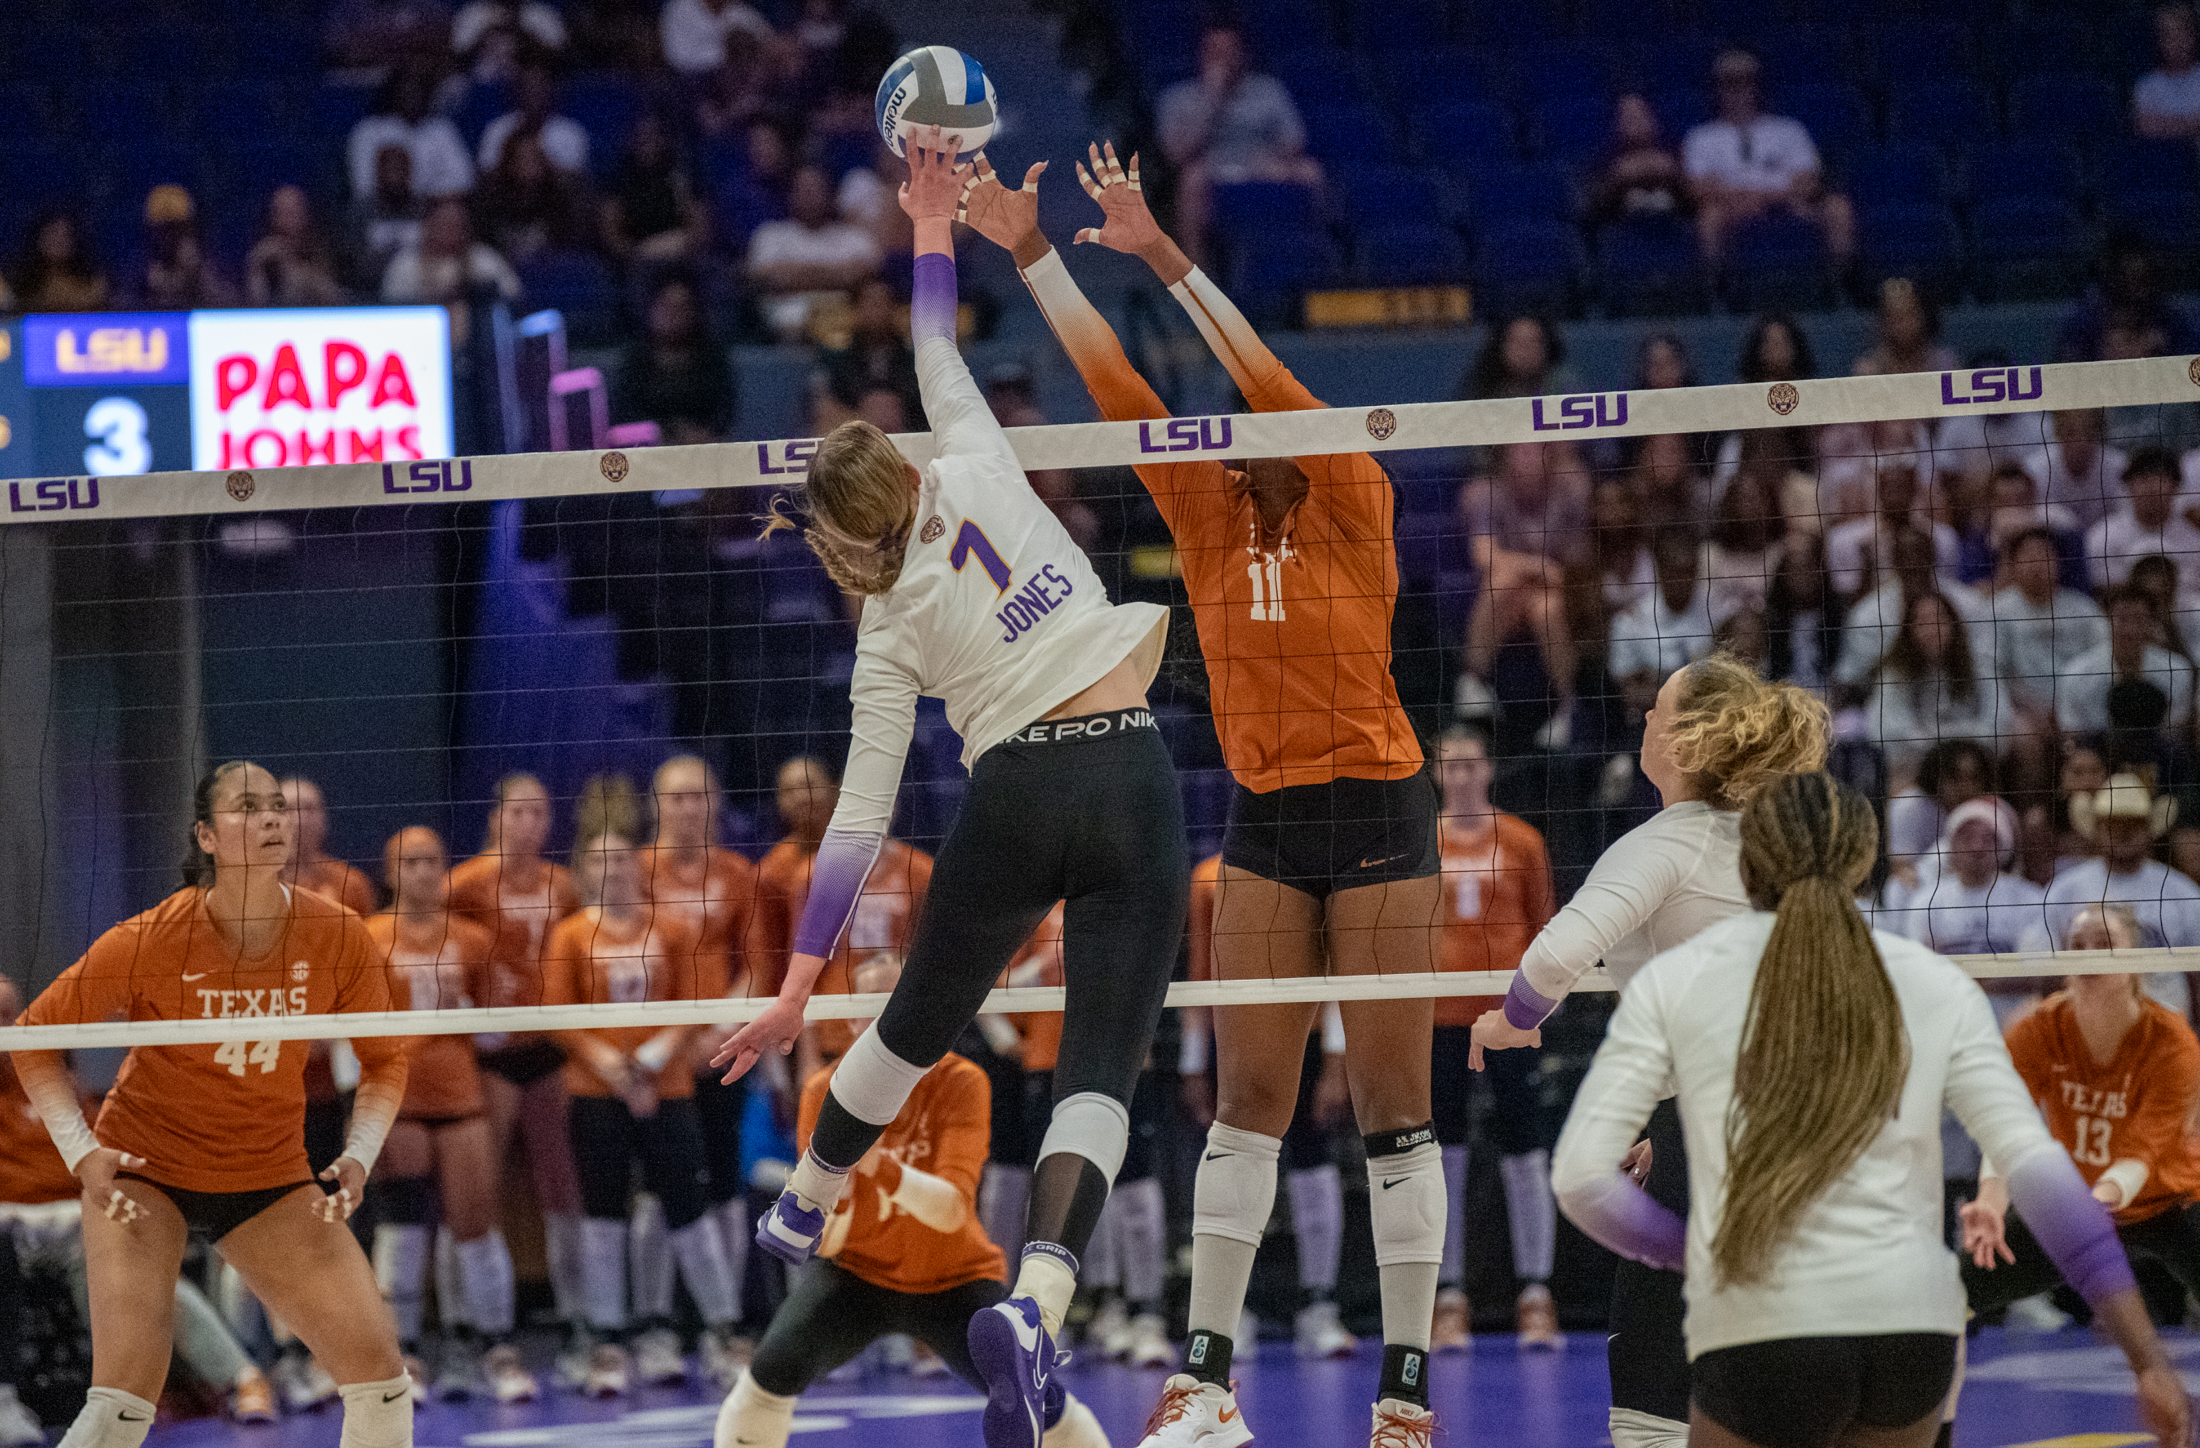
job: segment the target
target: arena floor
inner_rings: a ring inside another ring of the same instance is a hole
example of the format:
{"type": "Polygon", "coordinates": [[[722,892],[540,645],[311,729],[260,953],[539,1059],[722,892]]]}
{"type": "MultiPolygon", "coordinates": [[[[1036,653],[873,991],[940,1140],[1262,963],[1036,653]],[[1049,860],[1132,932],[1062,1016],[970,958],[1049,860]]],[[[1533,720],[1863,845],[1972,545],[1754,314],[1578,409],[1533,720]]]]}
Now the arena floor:
{"type": "MultiPolygon", "coordinates": [[[[2116,1352],[2085,1331],[2016,1334],[1990,1328],[1974,1340],[1958,1448],[2111,1448],[2138,1443],[2127,1375],[2116,1352]]],[[[1470,1359],[1442,1359],[1434,1378],[1445,1448],[1585,1448],[1609,1443],[1605,1430],[1606,1382],[1601,1338],[1574,1333],[1564,1354],[1523,1357],[1508,1336],[1480,1338],[1470,1359]]],[[[622,1403],[595,1405],[561,1393],[540,1404],[504,1409],[482,1405],[436,1406],[420,1413],[418,1448],[701,1448],[709,1442],[717,1395],[669,1388],[640,1393],[622,1403]]],[[[976,1442],[978,1398],[955,1386],[878,1372],[860,1380],[825,1385],[804,1398],[794,1429],[805,1448],[968,1448],[976,1442]]],[[[1259,1363],[1240,1377],[1240,1401],[1261,1442],[1281,1448],[1361,1442],[1380,1351],[1366,1346],[1357,1361],[1302,1364],[1280,1343],[1264,1347],[1259,1363]]],[[[160,1448],[335,1448],[339,1417],[331,1411],[256,1430],[199,1420],[162,1428],[150,1441],[160,1448]]],[[[1119,1448],[1135,1443],[1161,1374],[1108,1366],[1069,1372],[1073,1390],[1091,1404],[1119,1448]]],[[[2185,1364],[2188,1386],[2200,1391],[2200,1337],[2175,1332],[2166,1339],[2171,1353],[2185,1364]]]]}

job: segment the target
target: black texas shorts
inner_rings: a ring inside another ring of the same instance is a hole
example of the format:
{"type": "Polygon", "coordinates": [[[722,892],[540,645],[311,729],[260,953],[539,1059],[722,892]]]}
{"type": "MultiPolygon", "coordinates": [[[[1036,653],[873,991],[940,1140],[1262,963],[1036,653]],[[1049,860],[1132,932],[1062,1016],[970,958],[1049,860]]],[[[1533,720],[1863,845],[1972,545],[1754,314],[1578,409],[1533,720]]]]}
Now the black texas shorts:
{"type": "Polygon", "coordinates": [[[1390,781],[1342,778],[1323,784],[1292,786],[1261,794],[1234,783],[1223,850],[1223,863],[1325,900],[1335,890],[1430,877],[1439,873],[1438,794],[1427,767],[1410,776],[1390,781]]]}

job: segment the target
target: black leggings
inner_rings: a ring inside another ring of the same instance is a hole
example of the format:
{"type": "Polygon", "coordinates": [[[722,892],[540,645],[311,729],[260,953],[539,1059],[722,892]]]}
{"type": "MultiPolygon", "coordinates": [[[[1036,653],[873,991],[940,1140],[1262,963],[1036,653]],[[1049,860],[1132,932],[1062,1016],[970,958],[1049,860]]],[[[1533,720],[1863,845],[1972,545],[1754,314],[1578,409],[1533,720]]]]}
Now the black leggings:
{"type": "Polygon", "coordinates": [[[1828,1448],[1856,1427],[1889,1430],[1910,1426],[1938,1413],[1954,1380],[1957,1337],[1940,1332],[1810,1337],[1751,1343],[1704,1353],[1692,1366],[1695,1407],[1730,1432],[1762,1448],[1828,1448]]]}
{"type": "MultiPolygon", "coordinates": [[[[1182,937],[1188,891],[1189,864],[1178,783],[1159,731],[1149,724],[1095,738],[1037,744],[1014,741],[987,750],[973,772],[970,788],[938,858],[900,983],[875,1025],[879,1043],[902,1061],[929,1068],[950,1049],[1004,969],[1058,900],[1065,901],[1063,951],[1067,1004],[1053,1086],[1054,1100],[1092,1091],[1128,1105],[1155,1032],[1182,937]]],[[[828,1164],[852,1165],[881,1132],[857,1121],[829,1096],[811,1146],[828,1164]]]]}
{"type": "MultiPolygon", "coordinates": [[[[1683,1275],[1623,1259],[1617,1263],[1607,1356],[1613,1406],[1685,1423],[1689,1418],[1690,1370],[1684,1333],[1683,1275]]],[[[1684,1139],[1675,1102],[1668,1098],[1658,1104],[1645,1130],[1653,1150],[1651,1171],[1643,1186],[1650,1196],[1685,1219],[1689,1195],[1684,1139]]]]}
{"type": "Polygon", "coordinates": [[[569,1129],[585,1216],[600,1220],[626,1221],[632,1203],[634,1163],[639,1160],[644,1189],[659,1197],[670,1230],[681,1230],[701,1218],[709,1205],[705,1143],[694,1101],[682,1099],[662,1100],[653,1116],[637,1119],[620,1099],[575,1095],[569,1102],[569,1129]]]}
{"type": "Polygon", "coordinates": [[[27,1285],[20,1270],[12,1231],[0,1223],[0,1387],[14,1388],[19,1370],[22,1320],[29,1301],[27,1285]]]}
{"type": "Polygon", "coordinates": [[[988,1277],[939,1293],[913,1294],[872,1285],[828,1260],[814,1259],[803,1268],[755,1351],[748,1371],[759,1387],[777,1396],[797,1396],[821,1376],[849,1362],[879,1336],[903,1332],[932,1347],[958,1376],[981,1391],[985,1386],[966,1347],[970,1318],[1005,1299],[1005,1284],[988,1277]]]}
{"type": "MultiPolygon", "coordinates": [[[[1981,1270],[1966,1257],[1961,1264],[1968,1303],[1974,1312],[1985,1313],[2056,1287],[2063,1278],[2018,1215],[2012,1210],[2005,1219],[2005,1238],[2016,1261],[1981,1270]]],[[[2117,1228],[2118,1236],[2130,1258],[2151,1257],[2160,1263],[2188,1293],[2200,1294],[2200,1205],[2187,1205],[2117,1228]]]]}

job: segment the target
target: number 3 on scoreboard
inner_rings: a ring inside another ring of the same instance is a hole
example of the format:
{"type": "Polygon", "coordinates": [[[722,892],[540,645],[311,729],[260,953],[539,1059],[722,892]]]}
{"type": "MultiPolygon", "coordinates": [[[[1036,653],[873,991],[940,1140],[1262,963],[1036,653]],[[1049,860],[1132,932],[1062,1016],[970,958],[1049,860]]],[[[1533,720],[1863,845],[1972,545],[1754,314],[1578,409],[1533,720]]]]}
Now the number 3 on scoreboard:
{"type": "Polygon", "coordinates": [[[1281,557],[1274,554],[1265,554],[1246,566],[1254,590],[1250,617],[1255,621],[1282,622],[1286,617],[1283,599],[1281,557]]]}
{"type": "Polygon", "coordinates": [[[256,1042],[232,1041],[219,1044],[212,1058],[218,1063],[226,1066],[230,1075],[240,1077],[245,1075],[248,1064],[260,1066],[262,1074],[273,1074],[279,1062],[282,1042],[277,1039],[256,1042]]]}

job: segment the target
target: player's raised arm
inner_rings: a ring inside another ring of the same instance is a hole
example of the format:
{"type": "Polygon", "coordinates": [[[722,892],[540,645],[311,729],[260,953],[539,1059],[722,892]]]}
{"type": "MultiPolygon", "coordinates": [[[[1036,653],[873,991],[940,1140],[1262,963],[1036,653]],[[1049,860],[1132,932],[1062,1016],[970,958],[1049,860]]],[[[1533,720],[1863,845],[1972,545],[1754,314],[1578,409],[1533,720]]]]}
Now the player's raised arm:
{"type": "Polygon", "coordinates": [[[961,138],[942,134],[935,126],[913,137],[908,147],[909,179],[900,189],[900,204],[913,220],[914,246],[910,323],[920,394],[940,456],[993,454],[1016,466],[1014,454],[956,346],[958,295],[952,229],[970,167],[953,163],[961,138]]]}

